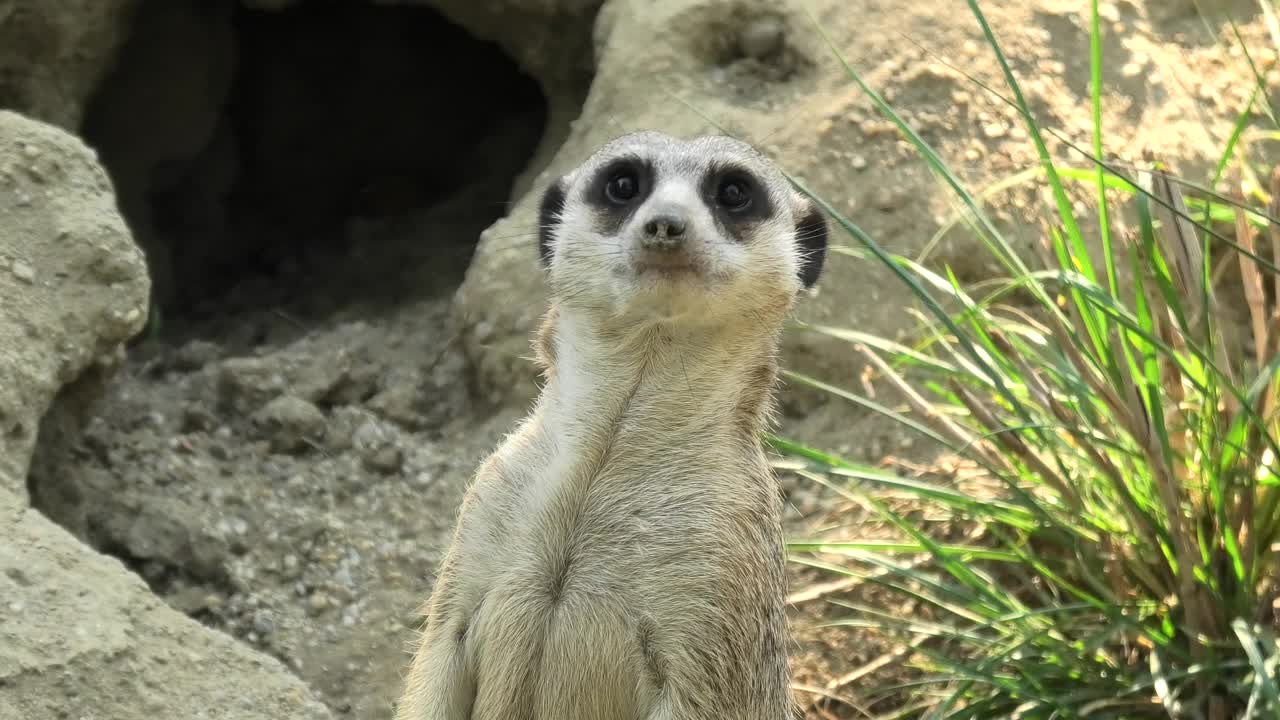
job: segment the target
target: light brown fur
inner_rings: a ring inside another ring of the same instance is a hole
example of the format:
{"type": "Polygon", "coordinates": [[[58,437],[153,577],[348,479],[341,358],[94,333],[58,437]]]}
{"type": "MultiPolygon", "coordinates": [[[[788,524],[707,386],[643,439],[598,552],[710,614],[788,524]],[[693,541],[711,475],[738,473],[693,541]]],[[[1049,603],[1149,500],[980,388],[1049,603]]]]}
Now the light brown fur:
{"type": "MultiPolygon", "coordinates": [[[[783,720],[794,716],[786,648],[784,552],[780,521],[780,493],[758,438],[770,419],[780,329],[799,289],[793,240],[801,201],[771,174],[767,190],[784,201],[750,246],[733,272],[749,274],[749,288],[735,275],[705,291],[713,309],[692,315],[673,305],[637,310],[625,301],[619,306],[600,283],[583,291],[581,274],[596,272],[584,250],[600,240],[572,229],[588,223],[570,197],[550,270],[554,301],[534,345],[547,382],[530,415],[480,467],[462,505],[457,526],[426,611],[426,625],[396,715],[397,720],[663,720],[715,718],[783,720]]],[[[642,151],[667,152],[664,136],[641,136],[642,151]]],[[[570,188],[581,186],[582,174],[565,179],[570,188]]],[[[761,173],[769,171],[760,158],[749,157],[761,173]]]]}

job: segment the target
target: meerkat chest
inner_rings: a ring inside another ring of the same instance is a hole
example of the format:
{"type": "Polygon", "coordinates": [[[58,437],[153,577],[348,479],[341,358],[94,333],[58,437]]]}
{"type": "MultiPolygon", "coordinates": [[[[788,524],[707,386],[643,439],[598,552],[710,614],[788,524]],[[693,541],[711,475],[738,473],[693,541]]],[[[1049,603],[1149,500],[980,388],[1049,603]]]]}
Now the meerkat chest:
{"type": "MultiPolygon", "coordinates": [[[[565,708],[573,708],[573,717],[625,720],[640,720],[658,701],[661,687],[651,668],[654,649],[647,639],[659,616],[680,614],[653,604],[653,598],[664,596],[663,565],[652,558],[657,549],[644,541],[659,536],[660,504],[645,494],[619,488],[607,492],[604,485],[587,486],[543,477],[531,477],[508,515],[504,530],[496,532],[487,563],[493,568],[472,621],[469,648],[479,675],[478,687],[520,689],[524,697],[493,698],[491,715],[482,693],[475,717],[511,717],[499,711],[509,705],[534,709],[532,717],[564,717],[565,708]],[[523,683],[510,683],[512,677],[524,677],[523,683]]],[[[608,486],[622,477],[603,478],[608,486]]]]}
{"type": "Polygon", "coordinates": [[[580,717],[627,718],[656,702],[661,686],[662,628],[694,622],[708,609],[707,594],[721,592],[743,565],[743,558],[760,555],[755,538],[742,532],[744,517],[768,510],[748,510],[741,497],[730,498],[713,472],[736,473],[734,461],[703,451],[697,459],[676,449],[663,459],[650,454],[618,453],[586,469],[553,455],[535,469],[527,464],[504,511],[483,533],[491,540],[483,561],[489,569],[471,627],[469,644],[484,687],[486,676],[495,679],[527,672],[532,702],[551,710],[566,701],[590,710],[580,717]]]}

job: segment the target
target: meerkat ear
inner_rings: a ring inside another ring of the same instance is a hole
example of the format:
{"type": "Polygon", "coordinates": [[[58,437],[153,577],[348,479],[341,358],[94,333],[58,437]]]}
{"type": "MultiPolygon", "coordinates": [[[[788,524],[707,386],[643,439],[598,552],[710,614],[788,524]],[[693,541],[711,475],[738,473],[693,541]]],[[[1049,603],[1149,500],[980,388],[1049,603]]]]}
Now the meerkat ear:
{"type": "Polygon", "coordinates": [[[796,228],[796,240],[800,250],[801,259],[799,276],[804,288],[809,289],[815,285],[823,270],[828,238],[828,229],[826,220],[817,205],[805,197],[802,201],[796,228]]]}
{"type": "Polygon", "coordinates": [[[543,268],[549,267],[553,252],[553,234],[560,221],[560,215],[564,208],[567,190],[564,178],[558,178],[545,190],[540,204],[538,220],[539,224],[538,239],[540,261],[543,268]]]}

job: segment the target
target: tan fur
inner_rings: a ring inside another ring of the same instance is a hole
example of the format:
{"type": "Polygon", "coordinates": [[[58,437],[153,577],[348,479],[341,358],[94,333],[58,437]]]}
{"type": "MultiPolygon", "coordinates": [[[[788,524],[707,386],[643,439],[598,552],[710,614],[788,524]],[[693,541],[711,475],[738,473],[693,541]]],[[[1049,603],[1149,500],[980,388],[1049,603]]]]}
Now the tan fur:
{"type": "Polygon", "coordinates": [[[794,261],[770,262],[768,253],[792,253],[795,197],[775,181],[768,189],[787,201],[744,253],[762,253],[736,265],[736,275],[706,293],[711,310],[697,317],[629,312],[600,286],[583,290],[582,274],[597,272],[571,248],[601,240],[576,235],[572,198],[551,269],[554,302],[533,345],[547,381],[531,414],[481,466],[468,492],[425,614],[425,627],[396,715],[397,720],[664,720],[714,718],[781,720],[794,717],[786,648],[784,559],[779,490],[758,439],[769,422],[780,329],[798,291],[794,261]]]}

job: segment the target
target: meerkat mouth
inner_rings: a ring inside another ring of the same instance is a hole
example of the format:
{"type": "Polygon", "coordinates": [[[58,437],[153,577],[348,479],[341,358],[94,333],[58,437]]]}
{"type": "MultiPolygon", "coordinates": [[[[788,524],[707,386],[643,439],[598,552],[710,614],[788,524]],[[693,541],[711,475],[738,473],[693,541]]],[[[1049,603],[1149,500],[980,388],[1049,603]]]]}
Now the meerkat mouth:
{"type": "Polygon", "coordinates": [[[703,271],[703,264],[699,262],[697,258],[685,253],[670,254],[666,253],[641,253],[632,263],[634,271],[637,276],[658,276],[675,278],[680,277],[701,275],[703,271]]]}
{"type": "Polygon", "coordinates": [[[648,275],[655,274],[659,275],[676,276],[700,274],[699,268],[691,262],[641,262],[636,264],[636,270],[638,275],[648,275]]]}

